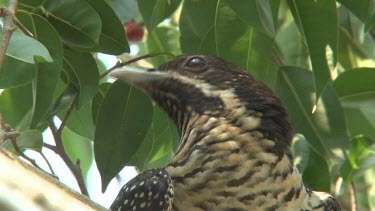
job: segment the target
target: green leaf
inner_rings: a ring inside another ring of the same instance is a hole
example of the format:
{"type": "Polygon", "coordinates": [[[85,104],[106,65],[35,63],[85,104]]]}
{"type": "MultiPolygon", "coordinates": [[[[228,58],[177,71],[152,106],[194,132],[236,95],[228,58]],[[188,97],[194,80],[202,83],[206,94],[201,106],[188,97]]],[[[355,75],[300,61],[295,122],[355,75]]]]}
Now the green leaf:
{"type": "Polygon", "coordinates": [[[348,9],[356,16],[362,21],[365,23],[369,16],[371,11],[370,8],[371,10],[370,4],[371,6],[371,0],[352,1],[350,0],[337,0],[339,3],[343,5],[348,9]]]}
{"type": "MultiPolygon", "coordinates": [[[[375,153],[375,152],[371,147],[374,143],[374,142],[367,138],[362,136],[359,136],[352,140],[350,149],[349,150],[348,157],[345,161],[340,170],[340,174],[344,180],[344,181],[348,183],[352,181],[354,176],[359,173],[363,172],[366,168],[360,167],[361,163],[367,160],[371,157],[374,157],[375,153]]],[[[375,161],[371,161],[372,165],[368,165],[367,168],[372,167],[375,161]]]]}
{"type": "Polygon", "coordinates": [[[243,21],[256,29],[256,30],[261,31],[268,35],[270,37],[274,37],[276,29],[273,19],[274,14],[272,14],[271,2],[268,0],[250,0],[252,1],[244,0],[227,0],[230,6],[235,12],[243,21]]]}
{"type": "MultiPolygon", "coordinates": [[[[36,62],[52,62],[53,60],[50,55],[46,47],[41,43],[36,40],[18,32],[13,32],[11,37],[9,43],[6,54],[8,56],[23,62],[34,64],[36,62]],[[18,49],[23,49],[21,50],[18,49]]],[[[3,31],[1,26],[0,29],[0,37],[2,37],[3,31]]]]}
{"type": "Polygon", "coordinates": [[[44,17],[51,23],[59,34],[64,43],[69,46],[77,49],[86,50],[98,47],[100,34],[102,29],[102,23],[99,14],[84,0],[67,0],[61,1],[49,0],[45,0],[43,7],[44,8],[43,13],[44,17]]]}
{"type": "Polygon", "coordinates": [[[308,0],[301,1],[295,0],[288,0],[289,7],[292,12],[295,21],[298,25],[301,33],[306,40],[310,56],[314,74],[314,84],[317,96],[319,97],[330,80],[330,70],[334,69],[337,63],[338,17],[336,3],[334,0],[326,0],[322,1],[308,0]]]}
{"type": "Polygon", "coordinates": [[[274,82],[276,75],[276,66],[270,59],[273,44],[273,40],[269,37],[262,33],[258,32],[253,28],[244,23],[232,9],[226,0],[221,1],[218,3],[214,0],[191,2],[185,1],[183,7],[180,20],[181,42],[181,46],[183,53],[201,53],[219,56],[236,64],[253,74],[254,76],[263,80],[270,84],[274,82]]]}
{"type": "Polygon", "coordinates": [[[5,55],[4,60],[3,67],[0,73],[0,89],[21,86],[25,85],[31,82],[34,77],[35,73],[34,65],[29,63],[23,62],[14,58],[5,55]]]}
{"type": "MultiPolygon", "coordinates": [[[[71,114],[66,124],[66,125],[70,130],[76,134],[81,136],[89,140],[93,140],[95,127],[92,119],[91,104],[92,103],[86,103],[82,108],[78,110],[74,110],[71,114]]],[[[63,115],[58,115],[60,116],[64,116],[65,112],[64,111],[63,115]]]]}
{"type": "Polygon", "coordinates": [[[61,41],[57,33],[51,25],[43,18],[38,15],[20,11],[17,17],[29,31],[33,34],[34,38],[46,46],[53,59],[53,62],[47,63],[39,63],[35,64],[35,76],[33,80],[33,106],[31,124],[30,122],[31,128],[35,128],[39,123],[46,119],[46,116],[51,107],[55,90],[59,79],[62,66],[63,52],[61,41]]]}
{"type": "Polygon", "coordinates": [[[343,157],[343,153],[349,146],[349,139],[347,133],[343,111],[337,98],[331,86],[327,86],[326,90],[322,93],[321,98],[318,102],[314,114],[312,111],[315,101],[313,77],[311,72],[297,67],[282,67],[279,71],[278,78],[275,89],[278,94],[287,108],[291,119],[294,132],[303,134],[314,150],[326,159],[331,159],[337,156],[343,157]],[[333,154],[335,150],[335,155],[333,154]]]}
{"type": "Polygon", "coordinates": [[[76,100],[77,109],[79,109],[84,105],[90,101],[96,94],[99,86],[99,71],[95,61],[90,53],[83,53],[75,52],[70,50],[64,49],[64,67],[74,79],[73,84],[75,81],[78,91],[78,97],[76,100]]]}
{"type": "Polygon", "coordinates": [[[19,0],[19,5],[22,6],[20,5],[27,7],[36,7],[40,6],[43,2],[45,0],[19,0]]]}
{"type": "Polygon", "coordinates": [[[375,84],[373,80],[375,77],[375,68],[357,68],[348,70],[338,76],[336,80],[333,81],[333,86],[337,94],[340,98],[346,98],[355,97],[355,95],[360,95],[366,93],[375,93],[375,84]]]}
{"type": "Polygon", "coordinates": [[[175,0],[171,1],[167,0],[137,0],[138,4],[139,10],[142,15],[146,25],[147,31],[152,32],[157,25],[172,14],[177,8],[180,4],[181,0],[175,0]]]}
{"type": "Polygon", "coordinates": [[[112,86],[111,86],[101,104],[96,124],[94,143],[95,158],[102,180],[102,188],[104,191],[110,181],[130,160],[140,147],[152,120],[152,105],[150,99],[140,91],[133,88],[126,84],[119,82],[114,82],[112,86]]]}
{"type": "Polygon", "coordinates": [[[93,99],[92,104],[92,119],[95,125],[96,123],[96,122],[100,107],[103,100],[107,92],[112,84],[110,83],[104,83],[99,85],[99,90],[93,99]]]}
{"type": "Polygon", "coordinates": [[[30,83],[29,85],[6,89],[1,93],[0,98],[0,112],[5,123],[10,124],[15,130],[22,131],[29,127],[31,117],[32,103],[32,91],[30,83]]]}
{"type": "Polygon", "coordinates": [[[82,172],[85,182],[85,183],[87,187],[88,173],[88,172],[93,162],[93,149],[92,142],[76,134],[67,128],[64,128],[62,135],[63,145],[64,143],[64,148],[70,159],[75,163],[79,160],[80,168],[82,172]]]}
{"type": "Polygon", "coordinates": [[[303,176],[304,183],[315,190],[330,192],[330,174],[329,168],[326,161],[317,153],[314,150],[311,146],[307,141],[303,135],[297,134],[294,139],[292,148],[294,157],[295,165],[296,167],[303,176]]]}
{"type": "Polygon", "coordinates": [[[135,155],[134,155],[129,163],[131,165],[137,166],[142,171],[154,168],[165,166],[172,157],[174,155],[173,151],[174,147],[179,141],[179,136],[177,132],[177,129],[173,122],[156,106],[154,106],[153,118],[151,126],[147,132],[145,139],[135,155]]]}
{"type": "Polygon", "coordinates": [[[112,8],[115,12],[122,22],[132,19],[138,16],[139,16],[139,12],[138,5],[136,0],[125,0],[127,1],[119,0],[105,0],[112,8]]]}
{"type": "Polygon", "coordinates": [[[353,138],[361,134],[370,138],[375,139],[375,112],[373,108],[375,108],[375,104],[374,100],[375,96],[375,84],[373,83],[373,79],[375,76],[375,68],[355,68],[347,71],[339,75],[337,79],[333,82],[333,86],[336,92],[340,98],[341,103],[344,109],[345,113],[347,119],[348,127],[353,138]]]}
{"type": "Polygon", "coordinates": [[[99,15],[101,19],[102,25],[102,29],[99,40],[99,52],[108,54],[117,55],[130,51],[129,45],[126,38],[125,31],[124,27],[121,22],[112,9],[105,1],[90,0],[86,0],[95,10],[99,15]]]}
{"type": "MultiPolygon", "coordinates": [[[[161,52],[167,52],[171,53],[175,55],[180,55],[181,53],[179,39],[179,31],[173,27],[169,26],[160,26],[156,28],[150,33],[148,33],[146,43],[146,47],[147,45],[148,52],[156,53],[161,52]]],[[[159,57],[151,58],[149,59],[154,66],[157,66],[171,60],[170,56],[157,56],[159,57]]]]}
{"type": "MultiPolygon", "coordinates": [[[[43,146],[43,141],[42,132],[38,130],[25,130],[20,133],[20,135],[16,139],[17,146],[22,150],[30,149],[31,150],[38,151],[40,152],[43,146]]],[[[15,153],[17,153],[16,152],[10,140],[6,140],[5,142],[1,144],[1,147],[3,147],[6,149],[10,150],[15,153]]]]}
{"type": "Polygon", "coordinates": [[[303,68],[309,68],[309,63],[308,50],[304,42],[303,38],[299,35],[298,29],[296,25],[293,21],[289,21],[284,27],[283,29],[278,32],[276,37],[277,49],[283,60],[284,66],[292,65],[297,66],[303,68]],[[287,45],[284,43],[288,43],[287,45]]]}

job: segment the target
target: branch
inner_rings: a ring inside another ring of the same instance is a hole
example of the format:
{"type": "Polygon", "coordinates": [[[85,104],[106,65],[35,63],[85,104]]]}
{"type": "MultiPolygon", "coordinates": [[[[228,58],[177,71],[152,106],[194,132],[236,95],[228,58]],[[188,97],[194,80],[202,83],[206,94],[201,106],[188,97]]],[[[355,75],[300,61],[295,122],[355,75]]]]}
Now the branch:
{"type": "Polygon", "coordinates": [[[5,58],[6,51],[8,47],[9,41],[13,32],[15,29],[13,25],[13,19],[17,10],[18,2],[17,0],[10,0],[9,3],[9,7],[7,8],[0,8],[0,12],[2,17],[3,17],[3,34],[1,39],[0,48],[0,73],[2,69],[2,68],[5,58]]]}
{"type": "Polygon", "coordinates": [[[56,179],[39,170],[26,163],[13,154],[8,152],[5,150],[0,148],[0,165],[2,170],[0,172],[0,210],[78,210],[91,211],[108,210],[103,207],[93,202],[87,197],[82,195],[63,184],[56,179]]]}
{"type": "Polygon", "coordinates": [[[100,75],[100,79],[104,78],[106,76],[112,71],[117,68],[128,65],[130,64],[146,58],[156,57],[157,56],[164,55],[168,55],[172,57],[174,57],[174,55],[170,53],[166,52],[161,52],[163,53],[152,53],[141,56],[130,60],[125,62],[118,62],[112,67],[105,72],[100,75]]]}
{"type": "MultiPolygon", "coordinates": [[[[78,162],[78,160],[76,164],[73,163],[65,151],[61,136],[62,129],[61,129],[63,125],[61,125],[59,129],[57,129],[52,119],[48,120],[49,125],[56,143],[56,151],[57,153],[62,159],[71,171],[74,176],[75,177],[82,194],[88,196],[88,192],[84,182],[84,179],[78,162]]],[[[65,116],[64,120],[68,119],[65,116]]],[[[68,111],[67,116],[69,113],[68,111]]]]}

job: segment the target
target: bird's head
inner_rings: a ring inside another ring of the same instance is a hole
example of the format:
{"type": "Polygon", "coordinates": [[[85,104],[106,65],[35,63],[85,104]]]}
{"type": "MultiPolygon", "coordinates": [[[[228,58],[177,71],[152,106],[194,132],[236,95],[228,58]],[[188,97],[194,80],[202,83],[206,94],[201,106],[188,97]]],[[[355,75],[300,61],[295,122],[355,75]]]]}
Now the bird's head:
{"type": "Polygon", "coordinates": [[[230,122],[237,125],[246,124],[250,125],[248,129],[253,129],[262,133],[265,138],[275,141],[278,152],[285,152],[290,145],[291,137],[291,129],[286,112],[279,99],[270,88],[263,83],[257,80],[243,70],[231,63],[220,58],[206,55],[191,55],[179,57],[156,68],[150,69],[123,67],[114,70],[110,75],[118,80],[133,84],[136,87],[141,89],[149,95],[168,115],[177,125],[181,133],[186,122],[193,117],[199,115],[205,115],[220,118],[225,118],[230,122]],[[248,122],[242,122],[244,116],[248,122]]]}

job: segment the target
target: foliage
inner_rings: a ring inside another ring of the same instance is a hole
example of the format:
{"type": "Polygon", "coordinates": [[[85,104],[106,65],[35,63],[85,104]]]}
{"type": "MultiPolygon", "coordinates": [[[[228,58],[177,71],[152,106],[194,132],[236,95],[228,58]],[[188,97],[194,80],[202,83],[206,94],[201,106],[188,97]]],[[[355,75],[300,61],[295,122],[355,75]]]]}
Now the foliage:
{"type": "MultiPolygon", "coordinates": [[[[40,151],[42,145],[41,132],[52,126],[51,119],[57,117],[64,121],[56,133],[68,128],[70,135],[63,135],[65,149],[74,164],[77,159],[90,164],[92,157],[87,155],[87,150],[92,150],[91,144],[81,144],[79,149],[74,143],[77,135],[87,142],[93,141],[96,162],[102,177],[104,191],[112,178],[126,165],[134,165],[142,170],[163,166],[171,157],[178,141],[175,127],[150,100],[140,92],[127,85],[120,83],[109,84],[103,72],[101,63],[94,52],[116,55],[130,52],[123,24],[134,19],[146,28],[146,35],[142,42],[130,43],[140,50],[125,57],[128,58],[147,53],[169,52],[175,54],[203,53],[219,56],[238,65],[273,88],[280,97],[289,111],[295,134],[293,149],[296,165],[303,174],[304,181],[314,189],[332,192],[343,199],[348,198],[351,187],[356,186],[355,193],[358,199],[357,209],[367,210],[375,206],[374,196],[368,189],[374,182],[374,177],[375,105],[375,65],[374,61],[375,35],[375,2],[371,0],[350,1],[346,0],[289,0],[285,1],[275,0],[130,0],[126,1],[116,0],[99,1],[91,0],[39,0],[35,1],[19,0],[19,6],[16,14],[18,30],[13,33],[0,74],[0,88],[4,89],[0,96],[0,108],[4,121],[23,134],[17,141],[21,147],[40,151]]],[[[170,59],[167,55],[146,60],[149,64],[158,65],[170,59]]],[[[348,207],[348,200],[341,200],[343,207],[348,207]]],[[[7,7],[7,1],[0,1],[3,6],[7,7]]],[[[11,149],[10,143],[2,146],[11,149]]]]}

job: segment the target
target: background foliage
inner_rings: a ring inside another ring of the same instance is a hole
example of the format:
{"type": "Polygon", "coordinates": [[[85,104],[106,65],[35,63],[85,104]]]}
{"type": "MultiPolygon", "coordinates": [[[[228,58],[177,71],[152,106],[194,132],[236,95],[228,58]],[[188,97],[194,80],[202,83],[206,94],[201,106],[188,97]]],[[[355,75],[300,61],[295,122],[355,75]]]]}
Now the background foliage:
{"type": "MultiPolygon", "coordinates": [[[[104,191],[112,178],[126,165],[134,165],[143,170],[162,166],[172,157],[178,143],[178,136],[174,126],[158,108],[144,94],[128,85],[116,82],[111,84],[104,73],[105,69],[96,52],[114,55],[126,60],[147,53],[169,52],[175,55],[197,53],[216,55],[236,64],[266,83],[276,91],[289,111],[295,134],[293,149],[296,164],[302,173],[306,183],[314,189],[331,192],[338,196],[344,208],[349,208],[351,200],[355,198],[358,210],[369,210],[375,206],[374,178],[375,104],[375,65],[374,61],[375,33],[375,2],[371,0],[307,0],[301,1],[291,0],[130,0],[19,0],[16,17],[19,22],[10,40],[5,59],[0,75],[0,88],[4,89],[0,96],[0,110],[4,121],[22,134],[16,139],[20,149],[30,149],[41,152],[42,146],[47,147],[63,155],[62,150],[66,152],[72,165],[79,161],[84,180],[88,178],[87,171],[93,159],[88,152],[94,150],[96,163],[101,174],[104,191]],[[132,53],[127,40],[123,23],[134,20],[147,30],[142,42],[131,42],[132,53]],[[44,145],[41,133],[49,127],[55,130],[56,143],[60,137],[63,143],[52,146],[44,145]],[[53,118],[62,119],[62,126],[54,129],[53,118]]],[[[144,60],[143,65],[158,65],[172,58],[166,55],[144,60]]],[[[12,145],[6,141],[1,146],[12,150],[12,145]]],[[[7,8],[9,1],[2,0],[1,5],[7,8]]]]}

